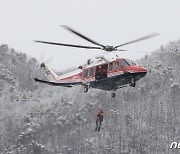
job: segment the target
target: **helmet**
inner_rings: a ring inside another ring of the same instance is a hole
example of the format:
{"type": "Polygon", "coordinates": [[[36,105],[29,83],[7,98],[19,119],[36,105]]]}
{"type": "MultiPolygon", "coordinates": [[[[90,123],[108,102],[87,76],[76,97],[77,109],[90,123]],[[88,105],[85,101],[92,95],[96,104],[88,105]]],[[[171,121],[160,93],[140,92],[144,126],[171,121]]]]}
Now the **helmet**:
{"type": "Polygon", "coordinates": [[[103,110],[102,109],[98,110],[103,113],[103,110]]]}

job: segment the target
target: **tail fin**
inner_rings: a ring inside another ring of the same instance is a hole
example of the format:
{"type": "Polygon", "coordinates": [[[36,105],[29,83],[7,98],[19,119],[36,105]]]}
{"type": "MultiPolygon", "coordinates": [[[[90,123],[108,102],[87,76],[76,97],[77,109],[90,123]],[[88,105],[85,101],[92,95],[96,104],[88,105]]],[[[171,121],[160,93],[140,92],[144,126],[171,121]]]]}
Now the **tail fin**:
{"type": "Polygon", "coordinates": [[[41,66],[40,64],[41,70],[42,68],[45,73],[47,77],[50,82],[54,82],[58,80],[59,78],[59,76],[52,70],[47,66],[46,67],[45,63],[41,63],[41,66]]]}

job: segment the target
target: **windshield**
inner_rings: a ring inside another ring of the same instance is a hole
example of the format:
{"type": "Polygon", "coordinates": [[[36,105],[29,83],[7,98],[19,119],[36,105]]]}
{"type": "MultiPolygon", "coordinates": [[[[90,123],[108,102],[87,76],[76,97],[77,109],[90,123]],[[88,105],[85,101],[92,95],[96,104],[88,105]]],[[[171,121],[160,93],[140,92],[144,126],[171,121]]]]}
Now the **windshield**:
{"type": "Polygon", "coordinates": [[[134,61],[127,59],[123,59],[131,66],[136,66],[137,65],[134,61]]]}
{"type": "Polygon", "coordinates": [[[125,60],[123,59],[122,58],[121,63],[123,68],[125,68],[131,65],[125,60]]]}

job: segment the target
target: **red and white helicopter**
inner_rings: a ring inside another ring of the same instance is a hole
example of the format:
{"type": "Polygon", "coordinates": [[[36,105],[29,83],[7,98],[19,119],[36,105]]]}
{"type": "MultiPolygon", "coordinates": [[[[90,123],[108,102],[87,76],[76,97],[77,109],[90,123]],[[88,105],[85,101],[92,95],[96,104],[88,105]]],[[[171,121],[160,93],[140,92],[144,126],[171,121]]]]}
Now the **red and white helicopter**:
{"type": "Polygon", "coordinates": [[[48,44],[64,46],[80,48],[89,49],[100,49],[108,52],[102,56],[95,57],[94,59],[88,59],[87,64],[79,66],[76,70],[69,73],[58,76],[57,74],[44,63],[41,63],[41,67],[44,71],[48,79],[48,81],[43,80],[34,78],[36,82],[44,83],[49,85],[67,87],[72,87],[76,85],[80,85],[84,87],[84,92],[88,92],[88,88],[94,88],[104,90],[111,91],[111,97],[114,98],[115,96],[115,91],[120,88],[124,87],[128,85],[135,87],[137,81],[143,77],[147,74],[147,69],[143,67],[139,66],[131,60],[126,59],[118,57],[113,51],[125,51],[127,50],[117,49],[120,47],[143,40],[157,36],[158,34],[154,33],[140,38],[117,46],[110,46],[106,45],[106,46],[96,42],[67,26],[62,26],[69,31],[90,42],[97,46],[86,46],[69,44],[49,42],[43,41],[34,41],[37,42],[44,43],[48,44]]]}

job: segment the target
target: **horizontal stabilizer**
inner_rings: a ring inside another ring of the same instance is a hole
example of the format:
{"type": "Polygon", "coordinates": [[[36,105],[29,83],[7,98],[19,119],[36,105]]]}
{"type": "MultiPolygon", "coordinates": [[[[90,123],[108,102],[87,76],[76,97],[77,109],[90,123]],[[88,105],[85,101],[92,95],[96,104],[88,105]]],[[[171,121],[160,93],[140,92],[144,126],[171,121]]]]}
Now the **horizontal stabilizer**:
{"type": "Polygon", "coordinates": [[[37,82],[38,82],[47,84],[55,86],[69,87],[73,87],[73,85],[82,85],[82,82],[78,82],[66,83],[55,82],[51,82],[43,80],[42,80],[35,78],[33,79],[37,82]]]}

